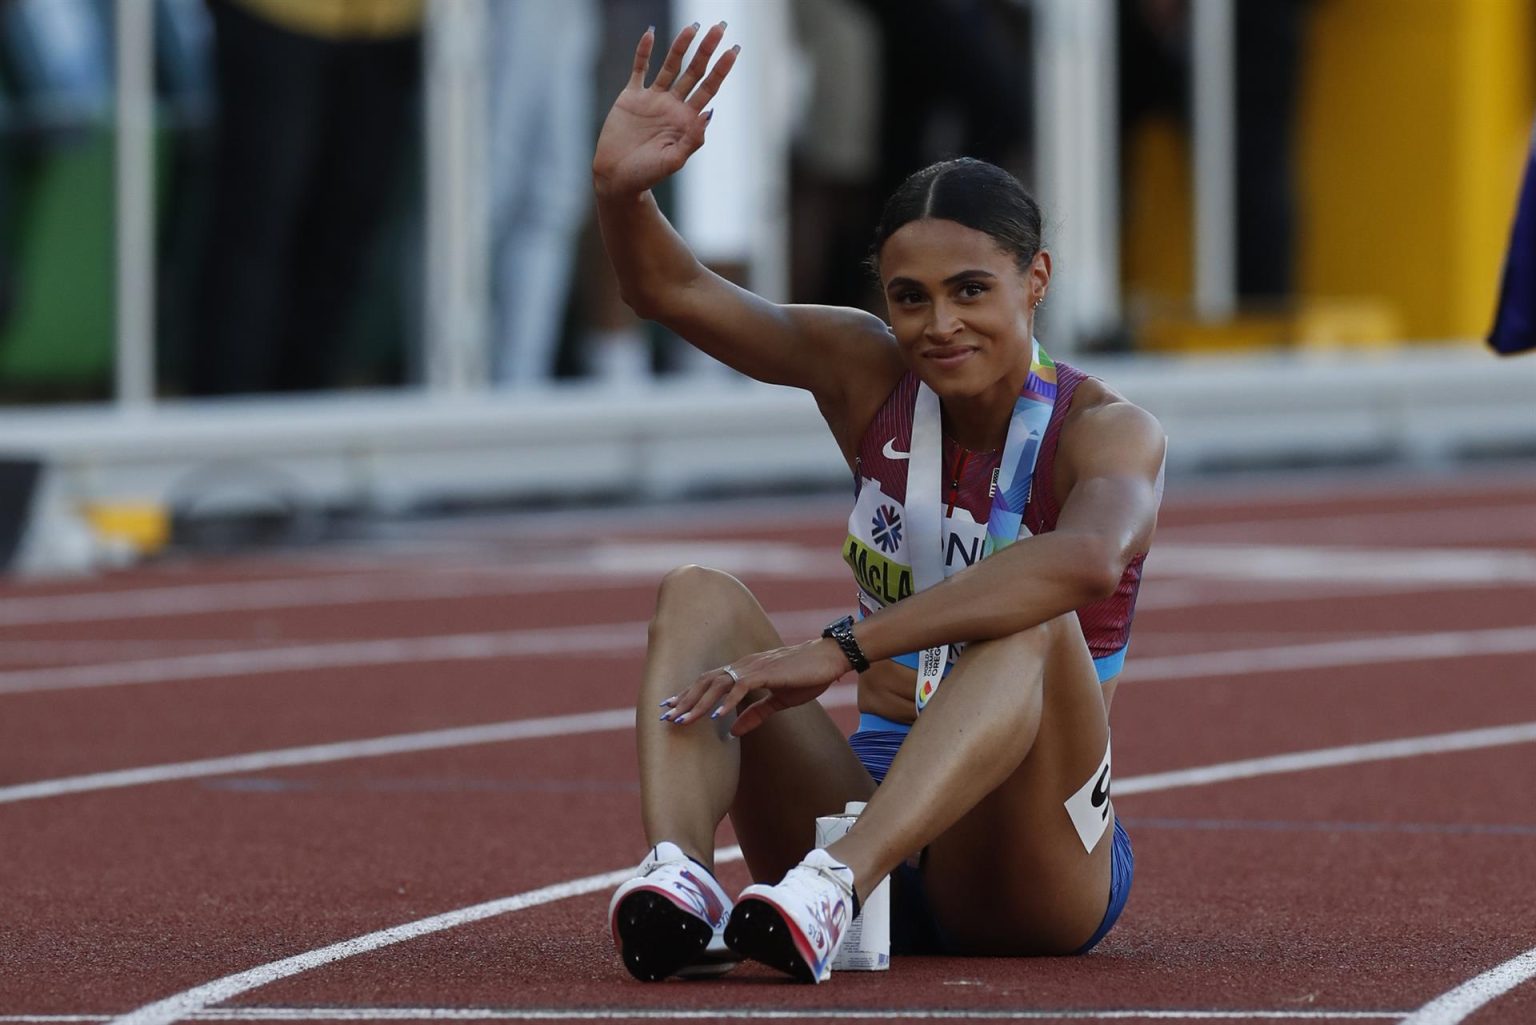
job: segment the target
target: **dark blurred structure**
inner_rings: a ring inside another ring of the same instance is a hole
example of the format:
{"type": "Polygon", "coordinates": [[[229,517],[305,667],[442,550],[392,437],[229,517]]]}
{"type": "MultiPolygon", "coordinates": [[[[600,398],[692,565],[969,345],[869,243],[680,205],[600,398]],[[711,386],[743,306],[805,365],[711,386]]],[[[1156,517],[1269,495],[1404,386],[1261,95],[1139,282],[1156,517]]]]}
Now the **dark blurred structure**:
{"type": "Polygon", "coordinates": [[[345,383],[343,340],[368,258],[383,228],[410,143],[420,87],[422,0],[211,0],[218,112],[212,208],[190,330],[188,390],[199,395],[324,389],[345,383]]]}
{"type": "Polygon", "coordinates": [[[1498,304],[1488,342],[1498,352],[1507,355],[1536,349],[1536,129],[1533,129],[1532,139],[1504,266],[1498,304]]]}
{"type": "MultiPolygon", "coordinates": [[[[1283,300],[1293,293],[1296,265],[1296,118],[1306,11],[1311,0],[1245,0],[1233,4],[1235,60],[1237,262],[1236,285],[1240,299],[1283,300]]],[[[1119,96],[1122,141],[1128,139],[1148,117],[1162,117],[1179,124],[1187,134],[1191,101],[1191,36],[1189,0],[1118,0],[1119,96]]],[[[1132,189],[1132,176],[1122,168],[1123,189],[1132,189]]],[[[1132,147],[1122,144],[1122,159],[1132,159],[1132,147]]]]}
{"type": "Polygon", "coordinates": [[[1030,37],[1027,10],[1004,0],[805,0],[796,7],[800,39],[812,56],[811,122],[797,145],[792,177],[796,208],[792,262],[796,300],[883,309],[863,263],[883,201],[907,175],[937,160],[968,154],[1024,173],[1032,130],[1030,37]],[[870,53],[870,62],[848,59],[850,47],[870,53]],[[829,105],[841,107],[842,115],[817,113],[829,105]]]}
{"type": "MultiPolygon", "coordinates": [[[[579,244],[580,267],[573,304],[583,315],[571,333],[577,343],[566,347],[556,364],[561,377],[590,375],[614,387],[638,387],[651,380],[655,368],[657,341],[662,332],[654,323],[640,321],[623,301],[599,235],[595,216],[586,218],[579,244]]],[[[582,126],[589,129],[587,161],[583,169],[583,187],[590,189],[590,153],[603,120],[630,75],[637,43],[648,26],[655,26],[658,40],[670,39],[673,33],[669,0],[601,0],[592,118],[582,126]]],[[[665,207],[670,194],[670,183],[663,183],[656,192],[665,207]]]]}

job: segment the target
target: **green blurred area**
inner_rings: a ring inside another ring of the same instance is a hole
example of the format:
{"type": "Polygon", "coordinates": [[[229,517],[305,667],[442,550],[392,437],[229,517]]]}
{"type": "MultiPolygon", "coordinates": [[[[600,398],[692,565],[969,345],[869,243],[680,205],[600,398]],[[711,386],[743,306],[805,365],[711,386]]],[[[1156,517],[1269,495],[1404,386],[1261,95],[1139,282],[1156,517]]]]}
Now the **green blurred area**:
{"type": "Polygon", "coordinates": [[[11,307],[0,332],[0,399],[101,398],[109,395],[113,353],[113,138],[109,125],[84,129],[67,141],[14,161],[6,201],[12,212],[10,257],[11,307]]]}
{"type": "MultiPolygon", "coordinates": [[[[6,240],[10,301],[0,326],[0,403],[101,400],[111,398],[115,341],[115,255],[114,128],[109,124],[72,129],[67,137],[8,146],[3,201],[9,212],[6,240]]],[[[156,139],[157,301],[157,380],[161,395],[179,393],[189,339],[189,315],[207,209],[207,140],[203,130],[160,130],[156,139]]],[[[403,377],[409,302],[402,299],[402,251],[415,243],[412,230],[421,184],[417,158],[399,191],[393,215],[373,246],[342,344],[349,357],[349,384],[367,386],[395,384],[403,377]]]]}

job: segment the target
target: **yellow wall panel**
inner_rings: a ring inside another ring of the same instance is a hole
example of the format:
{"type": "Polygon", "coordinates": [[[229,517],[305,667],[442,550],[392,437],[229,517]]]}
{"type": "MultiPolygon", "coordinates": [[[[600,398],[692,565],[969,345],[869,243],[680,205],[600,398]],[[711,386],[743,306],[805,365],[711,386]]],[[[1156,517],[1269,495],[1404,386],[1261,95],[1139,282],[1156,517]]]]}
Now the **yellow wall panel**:
{"type": "Polygon", "coordinates": [[[1304,296],[1376,299],[1394,308],[1410,338],[1478,336],[1487,329],[1533,110],[1532,0],[1325,0],[1313,5],[1301,102],[1299,280],[1304,296]]]}

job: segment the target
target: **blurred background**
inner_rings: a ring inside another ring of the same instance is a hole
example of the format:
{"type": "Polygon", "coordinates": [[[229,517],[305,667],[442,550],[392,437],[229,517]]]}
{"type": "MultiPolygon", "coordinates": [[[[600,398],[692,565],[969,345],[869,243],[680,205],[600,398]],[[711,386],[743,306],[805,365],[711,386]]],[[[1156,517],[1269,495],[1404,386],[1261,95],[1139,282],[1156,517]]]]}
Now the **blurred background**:
{"type": "Polygon", "coordinates": [[[40,569],[131,558],[177,541],[321,537],[340,520],[523,505],[842,486],[847,474],[808,397],[743,380],[628,312],[618,298],[592,220],[589,171],[593,140],[644,30],[726,19],[744,54],[717,102],[708,144],[658,198],[710,266],[775,300],[883,307],[862,262],[882,198],[908,173],[934,160],[966,153],[1009,166],[1044,203],[1057,272],[1040,333],[1053,353],[1105,377],[1164,419],[1174,474],[1320,465],[1433,467],[1536,457],[1536,357],[1499,361],[1485,349],[1536,108],[1536,0],[0,0],[0,474],[11,497],[0,521],[0,565],[40,569]]]}

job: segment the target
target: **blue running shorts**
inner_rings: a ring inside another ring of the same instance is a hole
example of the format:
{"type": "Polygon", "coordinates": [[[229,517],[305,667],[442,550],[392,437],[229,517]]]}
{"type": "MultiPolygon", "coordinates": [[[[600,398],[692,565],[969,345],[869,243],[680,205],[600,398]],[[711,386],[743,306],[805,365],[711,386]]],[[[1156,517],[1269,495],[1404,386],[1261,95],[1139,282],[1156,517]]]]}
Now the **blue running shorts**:
{"type": "MultiPolygon", "coordinates": [[[[921,867],[908,862],[900,866],[892,873],[891,949],[892,955],[913,954],[943,955],[955,953],[931,910],[924,887],[921,867]]],[[[875,715],[863,713],[858,728],[849,739],[850,746],[878,785],[882,782],[910,727],[875,715]]],[[[1134,853],[1127,833],[1117,815],[1114,825],[1111,854],[1111,882],[1107,910],[1095,933],[1075,954],[1085,954],[1096,946],[1111,930],[1124,908],[1131,889],[1134,873],[1134,853]]]]}

